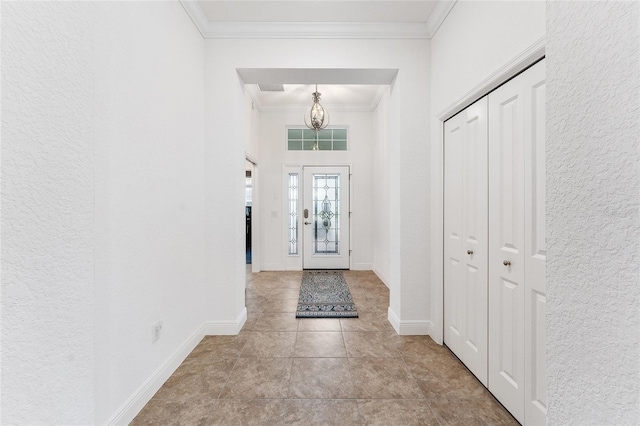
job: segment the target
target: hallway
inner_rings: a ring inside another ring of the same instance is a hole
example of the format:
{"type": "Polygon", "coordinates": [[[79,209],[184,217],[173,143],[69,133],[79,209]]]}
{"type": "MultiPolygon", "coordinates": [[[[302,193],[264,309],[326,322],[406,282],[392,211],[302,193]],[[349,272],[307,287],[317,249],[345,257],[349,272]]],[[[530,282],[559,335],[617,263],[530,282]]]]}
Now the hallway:
{"type": "Polygon", "coordinates": [[[447,349],[434,343],[429,336],[398,336],[387,320],[388,290],[372,271],[344,271],[360,317],[356,319],[295,319],[295,313],[302,272],[266,272],[251,274],[248,270],[246,296],[248,319],[239,336],[206,336],[134,420],[131,425],[169,424],[198,425],[278,424],[409,425],[514,425],[518,424],[447,349]]]}

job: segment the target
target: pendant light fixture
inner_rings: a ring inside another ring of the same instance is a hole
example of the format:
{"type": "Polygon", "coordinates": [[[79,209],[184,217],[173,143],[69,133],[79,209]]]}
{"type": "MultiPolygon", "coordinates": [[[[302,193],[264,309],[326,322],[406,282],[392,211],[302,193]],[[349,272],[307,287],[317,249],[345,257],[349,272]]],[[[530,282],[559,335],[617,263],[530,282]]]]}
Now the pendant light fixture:
{"type": "Polygon", "coordinates": [[[312,96],[313,103],[309,111],[304,116],[305,125],[310,129],[314,130],[316,134],[316,140],[311,150],[319,150],[318,143],[319,138],[318,135],[319,131],[327,127],[329,123],[329,113],[320,105],[320,99],[321,93],[319,93],[316,85],[316,89],[312,96]]]}

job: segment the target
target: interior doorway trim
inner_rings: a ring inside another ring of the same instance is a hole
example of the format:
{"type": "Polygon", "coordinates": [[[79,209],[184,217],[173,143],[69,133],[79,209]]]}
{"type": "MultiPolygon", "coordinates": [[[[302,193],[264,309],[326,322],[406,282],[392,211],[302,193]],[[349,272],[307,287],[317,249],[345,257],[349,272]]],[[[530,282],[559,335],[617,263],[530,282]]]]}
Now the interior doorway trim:
{"type": "Polygon", "coordinates": [[[260,265],[261,263],[260,249],[261,245],[260,240],[260,220],[252,220],[255,218],[259,218],[260,207],[258,183],[258,162],[250,155],[245,152],[245,159],[252,164],[252,171],[251,175],[252,183],[252,201],[251,240],[251,272],[256,273],[261,271],[260,265]]]}
{"type": "Polygon", "coordinates": [[[448,119],[540,60],[545,57],[546,37],[542,37],[514,57],[488,77],[476,85],[465,94],[436,115],[437,121],[434,125],[438,134],[432,141],[431,148],[432,215],[431,220],[431,263],[432,267],[431,274],[432,289],[431,308],[433,326],[433,332],[431,336],[438,344],[443,344],[444,338],[444,153],[444,122],[448,119]]]}

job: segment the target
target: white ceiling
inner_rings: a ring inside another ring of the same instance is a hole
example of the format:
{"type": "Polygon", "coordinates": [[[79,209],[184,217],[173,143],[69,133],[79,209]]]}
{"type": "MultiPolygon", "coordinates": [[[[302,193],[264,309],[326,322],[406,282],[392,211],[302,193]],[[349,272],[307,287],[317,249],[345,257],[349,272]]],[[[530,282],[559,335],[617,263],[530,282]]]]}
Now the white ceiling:
{"type": "Polygon", "coordinates": [[[437,0],[355,0],[330,0],[316,1],[312,0],[282,1],[264,0],[260,1],[242,0],[200,0],[199,4],[209,22],[351,22],[380,23],[426,23],[437,3],[437,0]]]}
{"type": "Polygon", "coordinates": [[[309,108],[312,102],[311,94],[315,91],[316,83],[321,94],[321,104],[329,111],[373,111],[386,90],[394,80],[397,73],[397,69],[304,69],[300,68],[278,69],[254,68],[241,68],[236,70],[259,111],[305,110],[309,108]],[[259,90],[259,83],[282,84],[284,91],[276,92],[259,90]]]}
{"type": "MultiPolygon", "coordinates": [[[[329,112],[334,111],[373,111],[388,87],[387,85],[364,85],[342,84],[340,85],[318,85],[318,90],[321,94],[320,102],[329,112]]],[[[247,85],[248,93],[254,101],[255,106],[261,111],[298,111],[302,114],[312,105],[312,94],[315,90],[315,85],[309,84],[284,84],[284,92],[261,92],[257,85],[247,85]]]]}

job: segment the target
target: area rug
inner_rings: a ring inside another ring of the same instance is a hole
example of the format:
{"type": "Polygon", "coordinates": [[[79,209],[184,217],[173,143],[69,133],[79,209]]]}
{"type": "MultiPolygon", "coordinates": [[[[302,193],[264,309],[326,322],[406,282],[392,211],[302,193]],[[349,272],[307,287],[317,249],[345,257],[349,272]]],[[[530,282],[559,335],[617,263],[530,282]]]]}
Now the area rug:
{"type": "Polygon", "coordinates": [[[357,318],[358,314],[347,284],[341,271],[321,270],[315,270],[313,271],[304,271],[300,291],[298,305],[296,314],[296,318],[357,318]]]}

